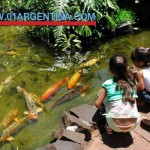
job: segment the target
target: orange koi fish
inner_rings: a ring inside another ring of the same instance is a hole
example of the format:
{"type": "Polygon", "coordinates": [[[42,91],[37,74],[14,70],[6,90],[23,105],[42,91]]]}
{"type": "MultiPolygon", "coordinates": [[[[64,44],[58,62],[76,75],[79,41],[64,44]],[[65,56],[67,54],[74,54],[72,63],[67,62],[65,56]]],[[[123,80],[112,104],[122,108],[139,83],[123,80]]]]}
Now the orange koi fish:
{"type": "Polygon", "coordinates": [[[43,95],[42,94],[41,100],[44,101],[49,98],[50,98],[50,96],[54,94],[63,83],[67,81],[67,78],[64,78],[63,80],[53,85],[47,90],[46,91],[43,95]]]}
{"type": "Polygon", "coordinates": [[[82,70],[78,70],[72,77],[68,82],[68,89],[72,89],[76,84],[78,80],[80,77],[82,70]]]}

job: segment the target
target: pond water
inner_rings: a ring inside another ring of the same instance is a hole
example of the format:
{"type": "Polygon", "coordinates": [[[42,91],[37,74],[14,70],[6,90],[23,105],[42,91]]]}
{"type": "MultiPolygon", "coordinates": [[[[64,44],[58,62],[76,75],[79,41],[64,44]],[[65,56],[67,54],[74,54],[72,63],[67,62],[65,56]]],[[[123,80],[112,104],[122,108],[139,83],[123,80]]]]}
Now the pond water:
{"type": "Polygon", "coordinates": [[[84,62],[93,58],[100,58],[99,62],[91,67],[82,69],[83,72],[79,80],[79,83],[84,83],[88,84],[88,89],[84,97],[80,96],[70,101],[59,106],[52,110],[49,109],[51,104],[56,100],[62,96],[67,92],[66,83],[62,85],[58,92],[48,101],[44,104],[47,108],[48,112],[43,111],[39,114],[37,122],[25,124],[14,136],[14,141],[8,142],[0,143],[0,149],[3,150],[19,149],[24,150],[33,150],[48,143],[50,141],[52,132],[58,127],[61,120],[62,115],[63,111],[68,111],[72,108],[79,105],[86,103],[90,104],[94,104],[95,98],[98,91],[101,85],[102,80],[106,80],[107,76],[104,69],[104,74],[98,71],[108,67],[108,63],[109,57],[113,54],[118,52],[125,54],[129,58],[132,50],[136,47],[142,46],[146,47],[150,47],[150,30],[144,29],[139,32],[121,36],[117,36],[117,37],[102,43],[98,43],[94,45],[92,51],[90,48],[84,55],[77,52],[72,56],[68,53],[62,56],[56,53],[52,52],[50,48],[45,45],[44,43],[31,40],[25,32],[25,27],[0,27],[0,80],[3,81],[11,75],[15,74],[16,71],[22,69],[20,73],[10,82],[3,88],[0,99],[0,123],[6,114],[13,108],[17,108],[19,111],[16,117],[20,118],[24,116],[23,112],[27,110],[24,96],[20,93],[17,92],[16,86],[20,86],[24,88],[27,92],[31,92],[36,94],[40,98],[41,96],[51,85],[60,81],[67,76],[70,79],[75,72],[79,69],[78,67],[80,63],[84,62]]]}

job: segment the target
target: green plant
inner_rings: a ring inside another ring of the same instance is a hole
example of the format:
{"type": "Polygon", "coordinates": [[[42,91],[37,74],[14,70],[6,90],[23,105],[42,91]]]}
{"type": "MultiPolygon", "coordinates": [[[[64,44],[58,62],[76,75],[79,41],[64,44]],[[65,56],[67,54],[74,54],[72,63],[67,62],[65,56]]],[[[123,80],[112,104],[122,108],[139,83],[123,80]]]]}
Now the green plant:
{"type": "Polygon", "coordinates": [[[68,38],[67,38],[65,34],[61,34],[63,35],[58,36],[58,38],[57,38],[55,43],[56,43],[54,46],[62,51],[64,51],[68,49],[71,50],[76,50],[81,49],[81,42],[76,35],[72,34],[70,34],[68,38]]]}
{"type": "Polygon", "coordinates": [[[128,21],[132,23],[133,23],[135,18],[133,12],[130,10],[120,9],[117,14],[114,18],[117,25],[124,23],[128,21]]]}
{"type": "Polygon", "coordinates": [[[73,18],[74,13],[78,12],[79,13],[95,13],[97,25],[95,26],[77,26],[79,27],[69,26],[71,27],[66,26],[48,27],[50,26],[35,27],[30,30],[30,33],[34,36],[40,38],[48,43],[52,43],[48,45],[55,45],[55,48],[63,51],[68,49],[70,50],[74,49],[77,50],[81,49],[82,45],[83,42],[84,44],[87,38],[89,40],[98,39],[102,36],[102,29],[108,29],[113,30],[116,28],[117,24],[115,20],[119,20],[121,19],[116,19],[113,14],[118,14],[119,8],[116,2],[118,0],[3,0],[3,9],[7,11],[13,11],[20,12],[20,10],[25,12],[27,8],[28,12],[49,12],[53,13],[57,12],[64,13],[69,13],[70,17],[73,18]]]}

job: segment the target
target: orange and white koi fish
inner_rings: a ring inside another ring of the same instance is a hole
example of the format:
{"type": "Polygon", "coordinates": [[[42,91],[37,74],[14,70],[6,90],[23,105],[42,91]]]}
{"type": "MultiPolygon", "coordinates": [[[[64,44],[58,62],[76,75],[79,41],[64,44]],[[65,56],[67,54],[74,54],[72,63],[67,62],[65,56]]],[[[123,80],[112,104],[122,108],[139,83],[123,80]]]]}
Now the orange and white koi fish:
{"type": "Polygon", "coordinates": [[[17,132],[17,131],[21,126],[21,125],[27,121],[28,120],[28,116],[23,118],[22,118],[15,122],[10,125],[10,126],[3,130],[2,134],[0,138],[0,142],[9,141],[10,141],[14,140],[12,136],[11,135],[17,132]]]}
{"type": "Polygon", "coordinates": [[[37,120],[38,118],[38,112],[42,111],[42,109],[36,107],[34,100],[32,98],[29,93],[26,92],[28,91],[24,91],[26,90],[22,88],[18,86],[17,85],[17,90],[22,93],[23,93],[25,97],[28,110],[28,112],[23,112],[26,114],[28,114],[28,118],[32,120],[33,118],[33,120],[37,120]]]}
{"type": "Polygon", "coordinates": [[[95,64],[97,64],[95,63],[99,61],[99,58],[94,58],[86,62],[79,65],[79,67],[82,67],[80,68],[85,67],[89,67],[95,64]]]}
{"type": "Polygon", "coordinates": [[[51,86],[50,87],[47,91],[46,89],[46,92],[42,95],[41,100],[44,101],[51,97],[51,95],[53,95],[63,83],[67,81],[67,78],[64,78],[63,80],[51,86]]]}
{"type": "Polygon", "coordinates": [[[13,109],[7,114],[6,115],[3,120],[1,124],[2,125],[0,125],[2,130],[7,128],[11,123],[12,125],[12,123],[15,119],[16,116],[18,112],[18,109],[13,109]]]}
{"type": "Polygon", "coordinates": [[[81,75],[82,71],[83,70],[78,70],[71,78],[68,82],[68,89],[72,89],[76,84],[81,75]]]}

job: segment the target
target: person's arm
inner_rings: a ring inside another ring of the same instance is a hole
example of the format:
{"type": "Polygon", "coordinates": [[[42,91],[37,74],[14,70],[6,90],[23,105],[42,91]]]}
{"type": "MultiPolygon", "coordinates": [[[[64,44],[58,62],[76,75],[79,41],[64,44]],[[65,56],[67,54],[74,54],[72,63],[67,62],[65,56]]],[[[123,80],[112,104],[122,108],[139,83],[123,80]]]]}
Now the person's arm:
{"type": "Polygon", "coordinates": [[[96,98],[95,106],[98,108],[101,106],[105,98],[107,93],[105,88],[102,87],[99,93],[99,95],[97,99],[96,98]]]}
{"type": "Polygon", "coordinates": [[[143,72],[142,71],[138,71],[136,74],[137,86],[137,91],[143,91],[145,87],[143,77],[143,72]]]}

